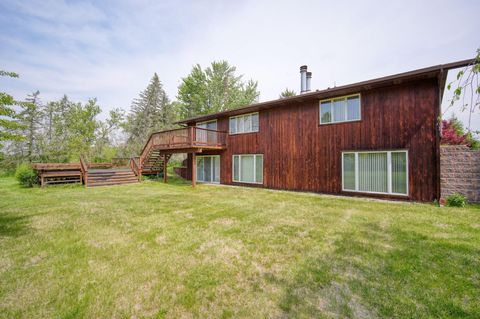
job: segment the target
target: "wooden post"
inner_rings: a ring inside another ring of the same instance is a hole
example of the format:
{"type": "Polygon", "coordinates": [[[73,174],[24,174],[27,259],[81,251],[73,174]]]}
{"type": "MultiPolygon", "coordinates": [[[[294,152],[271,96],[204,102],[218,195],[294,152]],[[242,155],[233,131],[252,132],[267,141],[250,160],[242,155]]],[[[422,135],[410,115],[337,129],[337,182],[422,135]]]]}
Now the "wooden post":
{"type": "Polygon", "coordinates": [[[196,154],[194,153],[192,153],[192,175],[191,173],[192,179],[192,187],[195,187],[196,185],[196,154]]]}
{"type": "Polygon", "coordinates": [[[167,154],[164,154],[164,161],[163,165],[164,175],[164,183],[167,183],[167,154]]]}

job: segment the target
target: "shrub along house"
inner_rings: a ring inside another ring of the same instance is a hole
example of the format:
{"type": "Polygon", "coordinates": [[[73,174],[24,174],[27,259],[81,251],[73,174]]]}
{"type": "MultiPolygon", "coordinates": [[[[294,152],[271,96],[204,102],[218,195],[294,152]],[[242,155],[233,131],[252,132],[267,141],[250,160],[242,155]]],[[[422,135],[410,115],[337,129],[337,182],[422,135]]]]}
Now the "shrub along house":
{"type": "Polygon", "coordinates": [[[197,117],[178,122],[186,128],[152,134],[139,161],[142,170],[152,170],[155,165],[165,165],[171,153],[188,152],[186,178],[196,182],[256,186],[277,189],[307,191],[322,193],[371,196],[404,199],[419,201],[431,201],[440,197],[440,164],[439,160],[440,144],[439,118],[442,98],[448,70],[468,65],[473,60],[465,60],[324,90],[310,91],[311,74],[305,65],[301,67],[301,93],[297,96],[259,103],[228,111],[197,117]]]}

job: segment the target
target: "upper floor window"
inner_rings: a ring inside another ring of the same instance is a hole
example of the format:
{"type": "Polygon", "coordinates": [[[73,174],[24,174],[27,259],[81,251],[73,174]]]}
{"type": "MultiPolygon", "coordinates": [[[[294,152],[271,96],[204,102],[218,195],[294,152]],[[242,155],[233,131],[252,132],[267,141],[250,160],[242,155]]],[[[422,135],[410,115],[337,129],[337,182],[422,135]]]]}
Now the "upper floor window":
{"type": "Polygon", "coordinates": [[[353,95],[336,98],[325,100],[320,101],[320,124],[325,124],[343,122],[356,121],[361,119],[361,109],[360,94],[353,95]]]}
{"type": "Polygon", "coordinates": [[[197,123],[196,122],[196,127],[201,129],[194,130],[196,131],[195,140],[198,142],[209,142],[216,143],[218,137],[216,132],[217,128],[217,120],[210,120],[212,121],[208,121],[197,123]]]}
{"type": "Polygon", "coordinates": [[[196,123],[196,126],[200,128],[212,130],[217,130],[217,120],[212,120],[208,121],[196,123]]]}
{"type": "Polygon", "coordinates": [[[259,112],[253,113],[238,116],[230,117],[229,130],[230,134],[235,134],[255,132],[259,131],[259,112]]]}

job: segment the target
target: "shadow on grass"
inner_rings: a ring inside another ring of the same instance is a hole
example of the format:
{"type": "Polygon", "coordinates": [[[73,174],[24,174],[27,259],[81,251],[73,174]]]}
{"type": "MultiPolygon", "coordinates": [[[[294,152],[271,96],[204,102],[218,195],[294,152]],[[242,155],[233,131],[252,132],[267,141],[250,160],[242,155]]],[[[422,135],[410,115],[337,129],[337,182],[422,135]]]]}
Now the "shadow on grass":
{"type": "Polygon", "coordinates": [[[28,228],[29,220],[30,216],[18,216],[0,215],[0,237],[14,237],[19,236],[25,234],[28,228]]]}

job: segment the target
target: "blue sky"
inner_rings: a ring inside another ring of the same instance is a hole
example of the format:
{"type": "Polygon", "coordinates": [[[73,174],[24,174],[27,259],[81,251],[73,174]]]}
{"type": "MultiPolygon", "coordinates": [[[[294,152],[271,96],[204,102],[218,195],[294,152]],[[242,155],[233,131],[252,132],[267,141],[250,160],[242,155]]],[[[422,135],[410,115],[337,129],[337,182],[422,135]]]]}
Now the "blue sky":
{"type": "MultiPolygon", "coordinates": [[[[170,98],[174,99],[182,77],[186,76],[195,62],[205,66],[214,60],[227,59],[245,78],[258,80],[262,101],[276,98],[284,88],[299,89],[299,65],[306,64],[313,73],[312,88],[317,89],[350,83],[472,57],[480,42],[478,37],[480,1],[364,1],[360,2],[338,1],[49,1],[20,1],[0,0],[0,68],[20,73],[21,79],[0,79],[1,88],[21,99],[38,88],[44,101],[58,99],[65,93],[75,101],[83,101],[95,96],[105,112],[116,106],[128,109],[131,102],[148,83],[154,72],[158,73],[170,98]]],[[[480,114],[474,118],[475,127],[480,130],[480,114]]]]}

